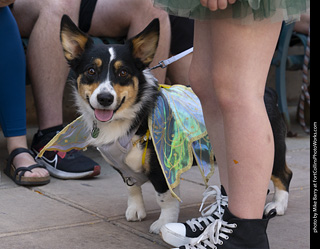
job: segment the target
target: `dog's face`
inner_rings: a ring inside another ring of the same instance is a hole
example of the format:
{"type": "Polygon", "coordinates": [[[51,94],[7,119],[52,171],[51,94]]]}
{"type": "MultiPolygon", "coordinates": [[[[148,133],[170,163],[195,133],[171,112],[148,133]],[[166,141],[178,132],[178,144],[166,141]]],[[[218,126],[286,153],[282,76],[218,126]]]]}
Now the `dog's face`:
{"type": "Polygon", "coordinates": [[[125,119],[131,113],[135,113],[141,109],[140,103],[143,96],[142,91],[147,88],[150,83],[146,79],[144,71],[153,59],[157,47],[159,36],[159,23],[158,19],[153,20],[146,29],[136,36],[129,40],[123,45],[96,45],[90,37],[78,29],[68,16],[63,16],[61,23],[61,31],[60,35],[65,57],[72,69],[76,74],[76,80],[77,90],[81,100],[77,100],[81,110],[94,115],[95,119],[101,122],[108,122],[119,119],[125,119]]]}

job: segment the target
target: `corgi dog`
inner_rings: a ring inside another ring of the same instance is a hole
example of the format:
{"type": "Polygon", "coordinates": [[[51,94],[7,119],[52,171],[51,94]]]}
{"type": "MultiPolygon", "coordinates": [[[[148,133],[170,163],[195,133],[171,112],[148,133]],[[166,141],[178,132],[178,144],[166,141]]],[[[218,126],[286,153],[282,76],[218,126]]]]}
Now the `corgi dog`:
{"type": "MultiPolygon", "coordinates": [[[[147,135],[148,129],[148,118],[156,104],[156,100],[160,94],[158,82],[153,76],[148,68],[154,57],[159,42],[159,20],[155,19],[140,33],[123,44],[95,44],[90,36],[82,32],[67,15],[62,16],[60,36],[65,58],[74,74],[75,94],[75,100],[79,111],[82,115],[91,136],[90,144],[98,147],[105,160],[119,172],[127,186],[129,194],[128,205],[125,216],[128,221],[139,221],[147,217],[142,197],[141,186],[145,181],[150,181],[155,189],[157,202],[161,209],[160,217],[150,226],[150,232],[157,234],[162,226],[167,223],[177,222],[179,213],[179,201],[172,196],[158,160],[153,143],[148,141],[147,135]]],[[[273,178],[276,188],[276,195],[280,193],[280,199],[287,198],[282,191],[288,192],[289,184],[292,173],[281,160],[281,165],[277,166],[273,178]]],[[[275,136],[275,141],[277,140],[276,136],[280,135],[282,147],[281,154],[285,161],[285,147],[283,133],[283,124],[279,124],[280,130],[275,136]]],[[[275,198],[272,208],[278,206],[279,198],[275,198]]],[[[278,123],[282,120],[277,117],[274,122],[278,123]]],[[[272,111],[277,107],[271,104],[272,111]]],[[[284,206],[286,207],[286,203],[279,203],[284,206]]]]}

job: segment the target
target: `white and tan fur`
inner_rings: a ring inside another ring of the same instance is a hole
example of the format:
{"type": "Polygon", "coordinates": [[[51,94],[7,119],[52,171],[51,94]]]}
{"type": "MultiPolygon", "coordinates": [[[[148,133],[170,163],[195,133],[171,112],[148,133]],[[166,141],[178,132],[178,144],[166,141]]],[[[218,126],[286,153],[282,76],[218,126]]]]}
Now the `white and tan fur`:
{"type": "MultiPolygon", "coordinates": [[[[118,139],[129,134],[133,131],[137,130],[136,134],[132,136],[132,141],[138,141],[144,136],[140,133],[147,121],[147,114],[154,103],[158,92],[158,85],[156,80],[147,68],[153,57],[156,50],[159,36],[159,24],[156,19],[143,31],[124,45],[121,51],[118,46],[106,45],[100,46],[100,51],[93,43],[87,35],[81,32],[69,18],[64,16],[61,23],[61,41],[66,58],[76,75],[75,100],[78,111],[82,114],[88,128],[87,132],[90,134],[95,124],[100,131],[96,138],[90,138],[90,144],[97,147],[118,141],[118,139]],[[97,121],[96,109],[112,111],[112,118],[106,122],[97,121]],[[108,94],[112,99],[108,105],[103,105],[98,96],[102,94],[108,94]],[[133,52],[130,54],[123,55],[128,50],[133,52]],[[133,63],[126,63],[129,59],[133,63]],[[85,66],[86,62],[90,66],[85,66]]],[[[173,197],[168,189],[161,170],[157,174],[153,174],[154,170],[158,170],[159,164],[152,155],[153,146],[150,142],[146,155],[146,164],[141,164],[146,142],[138,142],[126,155],[125,162],[133,172],[147,175],[157,191],[156,198],[161,210],[160,218],[150,226],[150,233],[158,233],[162,225],[171,222],[177,222],[179,211],[179,201],[173,197]],[[161,186],[157,183],[161,177],[161,186]]],[[[141,186],[128,184],[128,205],[125,216],[128,221],[140,221],[146,217],[146,212],[143,200],[141,186]]]]}

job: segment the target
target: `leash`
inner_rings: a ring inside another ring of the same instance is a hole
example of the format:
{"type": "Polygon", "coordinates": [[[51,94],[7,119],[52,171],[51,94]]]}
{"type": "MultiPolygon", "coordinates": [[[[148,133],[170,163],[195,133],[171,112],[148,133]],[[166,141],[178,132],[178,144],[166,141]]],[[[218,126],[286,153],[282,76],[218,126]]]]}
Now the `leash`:
{"type": "Polygon", "coordinates": [[[191,48],[186,50],[176,55],[171,57],[168,59],[160,61],[159,64],[149,69],[149,70],[153,70],[160,67],[163,69],[165,68],[172,63],[180,59],[193,52],[193,47],[191,48]]]}

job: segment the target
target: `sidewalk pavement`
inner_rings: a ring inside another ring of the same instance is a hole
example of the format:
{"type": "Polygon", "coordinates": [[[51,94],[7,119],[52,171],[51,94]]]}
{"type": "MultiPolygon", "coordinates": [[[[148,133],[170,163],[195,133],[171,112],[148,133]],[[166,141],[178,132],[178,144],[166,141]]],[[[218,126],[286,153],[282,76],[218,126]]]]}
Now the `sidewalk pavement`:
{"type": "MultiPolygon", "coordinates": [[[[26,188],[18,186],[3,173],[4,161],[7,156],[4,138],[0,135],[0,249],[24,249],[28,248],[39,249],[92,249],[153,248],[171,248],[163,242],[160,237],[149,233],[149,226],[159,217],[159,210],[152,185],[148,183],[143,186],[143,192],[146,209],[148,214],[146,219],[140,222],[127,222],[124,216],[127,204],[127,192],[126,187],[118,173],[106,164],[95,149],[88,149],[85,153],[102,165],[101,175],[93,179],[87,180],[60,180],[52,177],[50,182],[47,186],[26,188]]],[[[300,127],[296,126],[293,130],[299,132],[298,137],[292,138],[287,138],[287,163],[293,172],[293,178],[291,183],[288,210],[284,216],[278,216],[269,221],[268,232],[271,249],[305,249],[310,248],[310,185],[310,137],[304,134],[300,127]]],[[[179,221],[183,221],[200,215],[198,211],[201,202],[204,189],[203,182],[197,167],[193,168],[183,175],[180,189],[182,201],[179,221]]],[[[219,185],[218,168],[208,184],[219,185]]],[[[266,201],[272,201],[273,187],[270,182],[270,191],[266,201]]],[[[29,142],[36,129],[28,128],[29,142]]]]}

